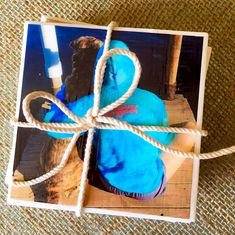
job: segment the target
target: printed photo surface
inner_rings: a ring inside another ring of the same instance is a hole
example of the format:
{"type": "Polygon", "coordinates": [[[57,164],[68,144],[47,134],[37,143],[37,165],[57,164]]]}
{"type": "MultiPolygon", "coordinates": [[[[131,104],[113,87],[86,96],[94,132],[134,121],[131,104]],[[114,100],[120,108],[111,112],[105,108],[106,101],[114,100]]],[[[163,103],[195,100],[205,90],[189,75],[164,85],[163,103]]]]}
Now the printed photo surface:
{"type": "MultiPolygon", "coordinates": [[[[124,130],[95,130],[86,190],[85,207],[105,210],[188,219],[190,215],[195,164],[194,160],[181,158],[161,151],[131,132],[124,130]]],[[[113,31],[109,49],[120,48],[134,52],[140,61],[142,71],[138,87],[127,101],[105,115],[134,125],[165,126],[193,128],[200,127],[203,99],[200,95],[204,88],[201,84],[205,74],[202,67],[206,52],[203,48],[207,42],[207,34],[186,34],[172,31],[166,32],[151,32],[147,30],[118,29],[113,31]]],[[[22,77],[20,81],[18,120],[26,121],[22,111],[22,101],[30,93],[34,91],[44,91],[53,94],[66,105],[68,109],[81,118],[85,116],[88,110],[93,107],[93,98],[94,74],[97,63],[103,53],[106,30],[101,27],[76,26],[29,23],[25,27],[26,38],[24,46],[22,72],[22,77]]],[[[72,133],[63,133],[47,132],[32,128],[22,128],[18,127],[16,131],[16,139],[12,153],[12,177],[16,180],[29,180],[41,176],[58,165],[73,135],[72,133]]],[[[87,132],[82,132],[65,167],[57,174],[44,182],[28,187],[21,188],[9,187],[9,202],[14,201],[20,204],[28,202],[32,206],[42,203],[46,209],[50,205],[60,205],[69,210],[76,206],[80,185],[84,153],[87,137],[87,132]]],[[[113,55],[107,62],[102,87],[100,109],[112,103],[122,96],[128,89],[132,82],[135,70],[131,59],[123,55],[113,55]]],[[[31,102],[30,108],[34,117],[42,122],[51,123],[73,123],[55,104],[41,98],[31,102]]],[[[195,135],[170,133],[151,131],[144,132],[161,143],[177,150],[193,152],[198,139],[195,135]]]]}

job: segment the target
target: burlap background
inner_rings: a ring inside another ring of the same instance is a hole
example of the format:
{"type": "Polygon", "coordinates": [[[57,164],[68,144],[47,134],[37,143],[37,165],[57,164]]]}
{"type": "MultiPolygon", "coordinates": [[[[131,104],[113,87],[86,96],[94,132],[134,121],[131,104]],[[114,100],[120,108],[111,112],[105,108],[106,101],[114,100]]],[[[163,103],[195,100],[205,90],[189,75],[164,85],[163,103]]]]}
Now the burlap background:
{"type": "Polygon", "coordinates": [[[23,22],[27,20],[38,20],[42,14],[89,22],[97,24],[106,24],[112,20],[118,21],[121,26],[200,31],[207,31],[210,36],[209,44],[213,47],[213,51],[209,67],[206,86],[204,121],[204,128],[208,130],[210,135],[203,142],[203,151],[209,151],[234,144],[235,136],[235,113],[234,60],[235,56],[234,41],[234,29],[233,25],[235,2],[231,0],[199,0],[185,0],[181,1],[167,0],[152,1],[148,0],[124,1],[115,0],[107,1],[103,0],[83,1],[67,0],[63,1],[45,0],[1,0],[0,7],[0,100],[0,124],[1,128],[0,137],[0,234],[155,234],[159,233],[166,234],[234,234],[235,228],[233,195],[234,187],[234,157],[230,156],[208,161],[201,162],[197,217],[197,222],[193,224],[172,223],[98,215],[86,215],[82,218],[77,218],[73,213],[24,208],[9,206],[6,203],[7,188],[4,183],[4,179],[12,141],[12,129],[8,122],[15,110],[16,96],[21,50],[21,44],[23,29],[23,22]]]}

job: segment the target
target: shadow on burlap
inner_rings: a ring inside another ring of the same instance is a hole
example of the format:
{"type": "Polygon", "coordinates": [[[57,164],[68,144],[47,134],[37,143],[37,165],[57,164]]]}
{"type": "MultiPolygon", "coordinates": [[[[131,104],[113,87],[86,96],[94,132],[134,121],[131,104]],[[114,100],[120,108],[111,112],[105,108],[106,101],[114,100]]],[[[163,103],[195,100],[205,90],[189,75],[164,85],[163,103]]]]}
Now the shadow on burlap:
{"type": "Polygon", "coordinates": [[[4,179],[12,141],[12,129],[7,121],[14,115],[20,61],[23,26],[23,22],[27,20],[38,20],[42,14],[99,24],[108,24],[111,20],[115,20],[122,26],[199,31],[208,32],[210,36],[209,43],[213,49],[208,71],[206,86],[204,120],[203,127],[209,131],[209,136],[202,141],[202,151],[211,151],[234,144],[235,136],[235,108],[234,65],[235,51],[232,36],[235,30],[231,22],[235,12],[235,5],[233,0],[223,1],[199,1],[191,0],[175,1],[171,0],[161,1],[136,0],[110,1],[99,0],[91,1],[72,1],[37,0],[31,1],[1,0],[0,7],[0,90],[0,124],[1,128],[0,139],[0,234],[155,234],[159,233],[166,234],[232,234],[235,230],[233,195],[234,187],[234,157],[230,156],[201,162],[197,215],[197,221],[193,224],[172,223],[101,215],[87,215],[78,219],[73,213],[58,211],[52,211],[9,206],[6,203],[7,188],[4,183],[4,179]]]}

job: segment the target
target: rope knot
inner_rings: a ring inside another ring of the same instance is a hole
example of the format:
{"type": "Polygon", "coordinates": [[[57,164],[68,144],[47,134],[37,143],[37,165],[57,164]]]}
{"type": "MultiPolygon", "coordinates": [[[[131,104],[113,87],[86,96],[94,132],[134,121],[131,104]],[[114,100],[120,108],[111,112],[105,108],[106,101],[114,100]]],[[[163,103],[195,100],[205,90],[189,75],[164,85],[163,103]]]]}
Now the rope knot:
{"type": "Polygon", "coordinates": [[[92,111],[94,109],[90,108],[87,112],[85,116],[85,118],[89,127],[92,128],[97,127],[98,123],[95,116],[93,116],[92,111]]]}

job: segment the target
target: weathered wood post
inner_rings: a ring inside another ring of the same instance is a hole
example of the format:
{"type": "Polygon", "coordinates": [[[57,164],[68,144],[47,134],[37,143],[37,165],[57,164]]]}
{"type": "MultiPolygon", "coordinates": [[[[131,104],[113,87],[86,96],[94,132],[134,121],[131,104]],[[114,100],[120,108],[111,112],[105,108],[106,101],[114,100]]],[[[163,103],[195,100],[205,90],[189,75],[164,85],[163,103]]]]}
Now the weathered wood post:
{"type": "Polygon", "coordinates": [[[181,49],[183,35],[175,35],[173,37],[172,35],[171,53],[170,52],[169,65],[168,81],[167,88],[167,95],[169,100],[173,100],[175,97],[177,82],[177,80],[176,82],[178,68],[180,55],[181,49]]]}

